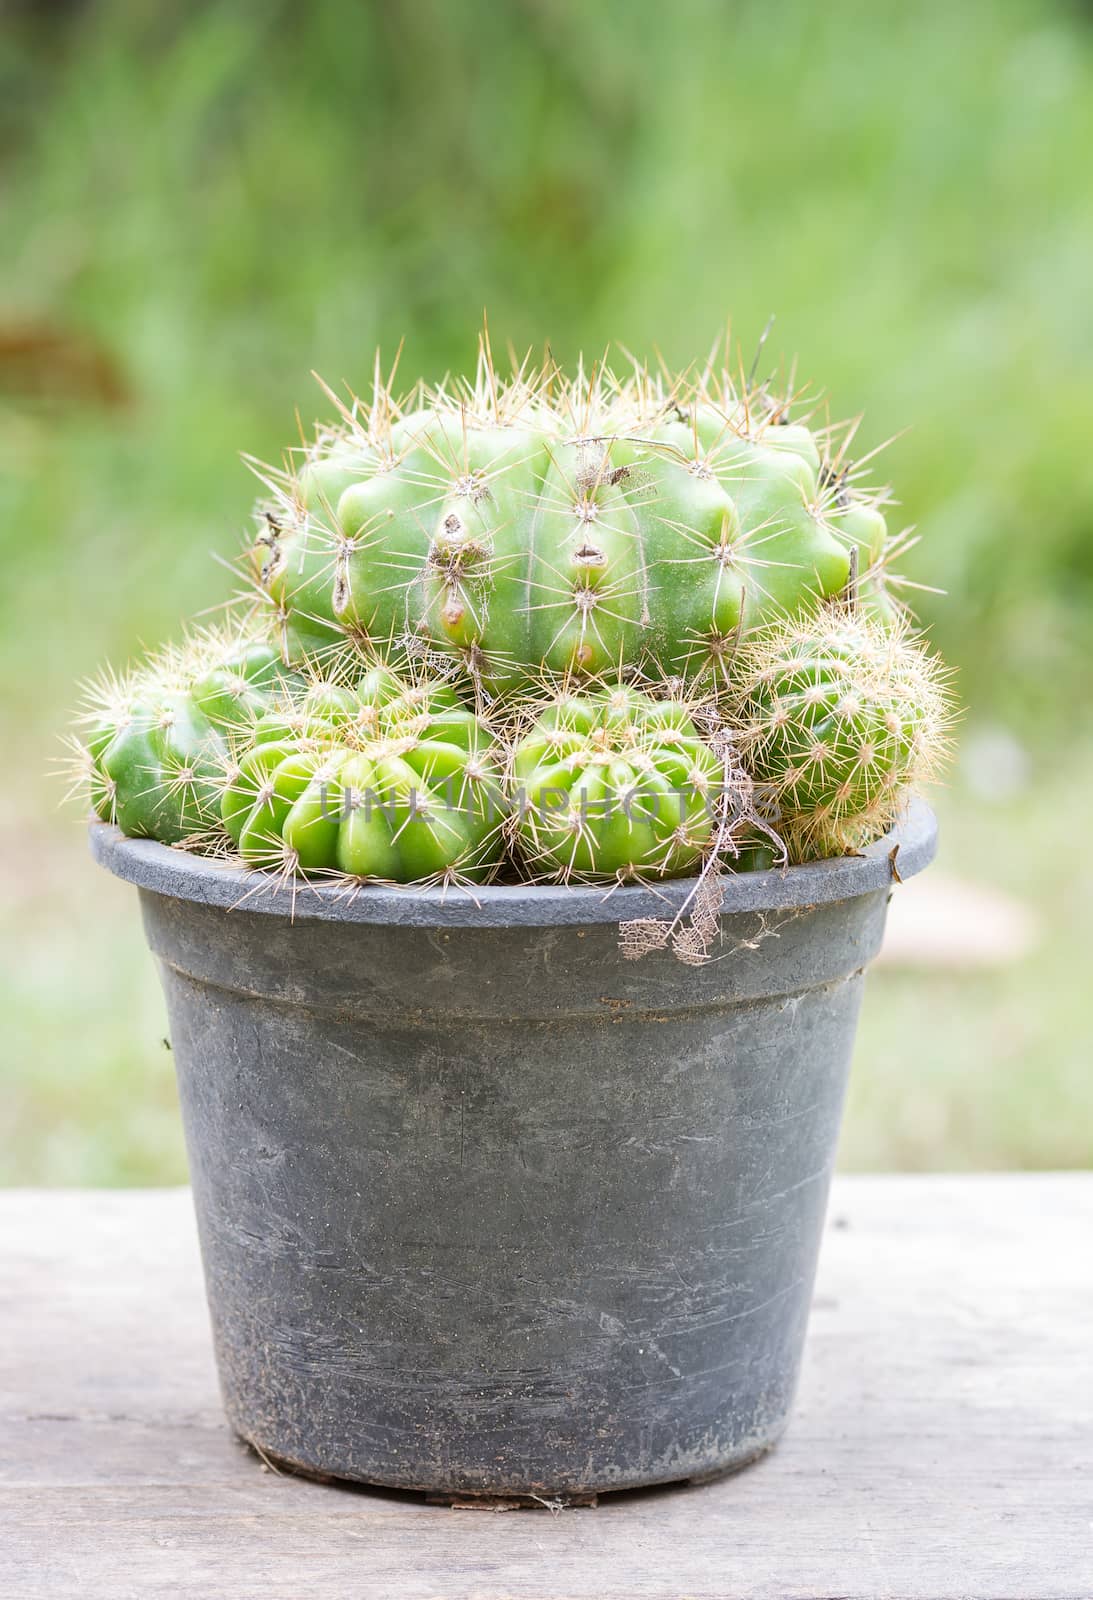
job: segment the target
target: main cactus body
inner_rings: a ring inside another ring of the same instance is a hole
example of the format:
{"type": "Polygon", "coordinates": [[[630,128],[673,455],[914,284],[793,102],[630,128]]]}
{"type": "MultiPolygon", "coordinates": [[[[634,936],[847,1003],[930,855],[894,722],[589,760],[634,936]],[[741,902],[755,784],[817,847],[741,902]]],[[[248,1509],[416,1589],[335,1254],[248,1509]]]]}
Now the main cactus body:
{"type": "Polygon", "coordinates": [[[520,848],[532,871],[550,877],[616,880],[680,876],[698,865],[714,834],[721,766],[711,747],[701,738],[686,706],[678,701],[658,701],[636,689],[620,684],[585,693],[563,694],[550,703],[515,747],[512,764],[512,789],[518,817],[520,848]]]}
{"type": "Polygon", "coordinates": [[[487,696],[539,681],[543,672],[596,675],[638,667],[649,677],[721,680],[741,633],[773,617],[807,611],[847,586],[853,549],[869,544],[857,567],[867,589],[884,555],[884,515],[860,502],[823,467],[819,437],[766,401],[740,399],[728,378],[665,387],[642,372],[630,382],[596,381],[500,387],[488,375],[467,388],[434,392],[401,411],[384,392],[369,411],[356,405],[340,431],[322,436],[297,469],[267,477],[275,498],[266,506],[252,564],[287,660],[327,654],[346,642],[413,641],[456,657],[487,696]],[[854,526],[857,512],[867,512],[868,528],[854,526]]]}
{"type": "Polygon", "coordinates": [[[495,870],[503,855],[501,828],[508,808],[502,786],[502,767],[492,735],[446,686],[423,685],[394,695],[392,682],[380,670],[356,693],[337,688],[314,690],[291,721],[275,713],[256,724],[254,744],[243,755],[222,796],[222,823],[243,858],[256,864],[312,874],[340,872],[358,879],[405,883],[429,879],[481,881],[495,870]]]}

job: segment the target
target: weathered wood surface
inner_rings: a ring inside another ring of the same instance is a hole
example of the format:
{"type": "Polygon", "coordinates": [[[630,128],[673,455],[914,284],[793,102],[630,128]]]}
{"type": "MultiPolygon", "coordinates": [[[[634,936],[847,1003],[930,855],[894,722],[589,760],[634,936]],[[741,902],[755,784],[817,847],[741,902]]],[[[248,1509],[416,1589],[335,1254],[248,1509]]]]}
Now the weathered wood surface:
{"type": "Polygon", "coordinates": [[[219,1410],[188,1194],[174,1191],[138,1193],[12,1192],[0,1196],[0,1593],[2,1597],[325,1597],[638,1600],[674,1597],[990,1597],[995,1600],[1093,1596],[1093,1175],[842,1179],[833,1195],[798,1412],[780,1449],[753,1469],[711,1485],[604,1497],[596,1509],[485,1514],[427,1505],[408,1495],[324,1487],[270,1472],[229,1434],[219,1410]]]}

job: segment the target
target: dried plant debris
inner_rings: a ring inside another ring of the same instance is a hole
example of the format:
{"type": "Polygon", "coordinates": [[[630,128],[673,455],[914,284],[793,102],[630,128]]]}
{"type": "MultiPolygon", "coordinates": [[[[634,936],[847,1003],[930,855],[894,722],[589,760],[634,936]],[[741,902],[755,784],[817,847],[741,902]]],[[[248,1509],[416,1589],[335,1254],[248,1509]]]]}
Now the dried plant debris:
{"type": "Polygon", "coordinates": [[[654,951],[670,947],[679,960],[689,965],[701,965],[710,960],[721,939],[721,917],[728,879],[735,871],[762,869],[787,863],[786,847],[757,804],[754,783],[742,766],[726,730],[720,730],[711,737],[711,747],[721,762],[717,824],[696,880],[678,912],[670,919],[638,918],[619,924],[619,949],[625,959],[637,960],[654,951]]]}

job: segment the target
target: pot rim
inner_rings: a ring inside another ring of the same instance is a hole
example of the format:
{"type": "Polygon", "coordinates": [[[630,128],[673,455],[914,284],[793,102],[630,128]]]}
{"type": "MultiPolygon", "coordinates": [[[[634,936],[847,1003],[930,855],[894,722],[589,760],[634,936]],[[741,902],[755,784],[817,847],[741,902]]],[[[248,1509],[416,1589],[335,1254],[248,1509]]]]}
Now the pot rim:
{"type": "MultiPolygon", "coordinates": [[[[585,926],[676,915],[696,886],[695,878],[669,880],[655,886],[477,885],[468,888],[365,885],[352,894],[341,884],[285,880],[265,870],[236,866],[147,840],[126,837],[113,824],[91,823],[90,847],[94,860],[121,879],[156,894],[225,909],[306,920],[435,928],[472,927],[585,926]]],[[[883,889],[926,868],[936,854],[937,820],[927,803],[915,798],[896,827],[860,854],[799,866],[726,876],[722,914],[783,910],[847,900],[883,889]]]]}

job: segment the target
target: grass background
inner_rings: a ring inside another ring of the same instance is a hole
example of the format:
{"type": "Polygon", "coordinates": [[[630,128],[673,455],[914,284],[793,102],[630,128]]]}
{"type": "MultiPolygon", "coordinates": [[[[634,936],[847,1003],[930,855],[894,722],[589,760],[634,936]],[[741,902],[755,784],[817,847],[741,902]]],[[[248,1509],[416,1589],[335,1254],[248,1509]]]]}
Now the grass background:
{"type": "Polygon", "coordinates": [[[842,1161],[855,1167],[1054,1166],[1093,1158],[1088,802],[1093,776],[1093,168],[1093,11],[1082,5],[973,0],[958,7],[782,4],[563,0],[263,3],[56,2],[4,12],[0,59],[0,199],[5,243],[0,325],[0,695],[10,781],[1,787],[0,1182],[172,1182],[183,1170],[162,1007],[130,894],[86,863],[81,826],[44,775],[78,675],[160,639],[231,587],[210,552],[234,553],[253,493],[239,450],[270,457],[324,406],[308,371],[364,386],[377,343],[391,354],[404,334],[406,378],[466,365],[486,306],[495,343],[598,353],[609,340],[683,364],[706,349],[728,314],[749,353],[773,311],[770,351],[796,357],[843,415],[864,411],[863,451],[910,425],[882,459],[923,542],[906,566],[946,596],[923,595],[923,618],[959,673],[967,754],[940,800],[948,868],[1023,897],[1038,915],[1042,938],[1027,962],[983,974],[877,971],[870,980],[842,1161]]]}

